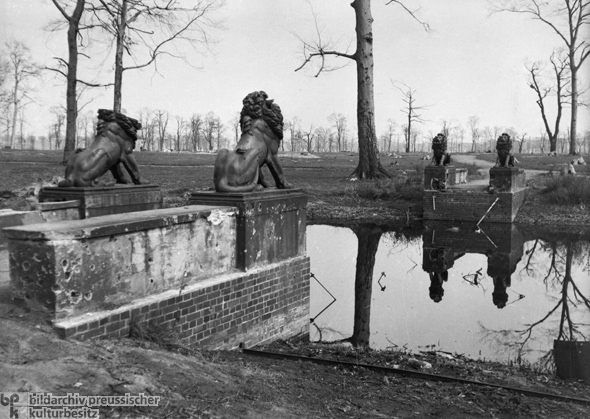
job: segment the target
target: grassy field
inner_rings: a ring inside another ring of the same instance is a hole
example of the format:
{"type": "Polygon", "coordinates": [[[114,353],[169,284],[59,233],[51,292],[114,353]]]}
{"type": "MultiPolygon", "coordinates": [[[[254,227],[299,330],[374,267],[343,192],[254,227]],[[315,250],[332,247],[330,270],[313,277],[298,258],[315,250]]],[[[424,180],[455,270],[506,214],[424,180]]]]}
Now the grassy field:
{"type": "MultiPolygon", "coordinates": [[[[394,218],[400,219],[419,218],[422,210],[422,169],[431,162],[421,153],[403,153],[399,159],[392,156],[382,156],[382,164],[392,174],[393,178],[376,181],[354,182],[348,178],[358,163],[358,155],[350,152],[310,154],[302,153],[287,153],[280,155],[287,181],[308,193],[310,204],[308,210],[311,217],[324,221],[335,220],[367,221],[394,218]]],[[[143,177],[163,189],[167,206],[183,205],[189,192],[211,188],[215,153],[176,153],[136,152],[136,157],[143,177]]],[[[0,174],[3,180],[0,190],[0,208],[21,209],[23,197],[37,186],[64,175],[64,167],[60,164],[62,156],[60,151],[38,151],[0,150],[0,174]]],[[[529,182],[538,202],[556,205],[590,205],[590,166],[575,165],[578,176],[565,179],[553,176],[546,176],[539,181],[529,182]]],[[[520,168],[548,171],[557,175],[573,157],[565,155],[552,157],[535,155],[517,155],[520,168]]],[[[479,175],[475,165],[455,164],[468,169],[470,180],[479,175]]],[[[477,154],[478,159],[495,162],[495,153],[477,154]]],[[[112,180],[111,174],[107,173],[104,180],[112,180]]],[[[270,173],[266,172],[266,178],[271,179],[270,173]]]]}

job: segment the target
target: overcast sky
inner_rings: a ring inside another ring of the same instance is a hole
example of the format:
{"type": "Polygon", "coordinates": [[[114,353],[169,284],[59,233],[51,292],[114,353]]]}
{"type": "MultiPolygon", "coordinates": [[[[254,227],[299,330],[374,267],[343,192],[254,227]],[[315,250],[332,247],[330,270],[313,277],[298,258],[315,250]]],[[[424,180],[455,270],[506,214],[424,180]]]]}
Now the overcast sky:
{"type": "MultiPolygon", "coordinates": [[[[404,122],[402,94],[391,82],[404,83],[415,90],[416,105],[427,107],[421,113],[426,122],[418,128],[427,136],[440,130],[442,120],[460,122],[467,131],[467,119],[474,115],[480,117],[480,126],[512,127],[518,132],[538,137],[543,128],[533,89],[528,88],[525,61],[548,60],[553,48],[562,46],[559,39],[549,27],[524,15],[490,14],[485,0],[407,0],[406,4],[413,9],[420,8],[416,15],[431,26],[428,33],[400,7],[385,0],[374,0],[371,5],[374,19],[375,97],[377,132],[383,134],[391,117],[400,127],[404,122]]],[[[240,110],[243,97],[254,90],[264,90],[281,106],[285,119],[299,118],[303,129],[329,126],[328,116],[334,112],[348,115],[349,126],[356,126],[356,76],[354,63],[341,57],[333,61],[336,65],[349,64],[342,69],[315,77],[312,70],[293,71],[301,64],[300,42],[294,34],[310,40],[315,30],[310,4],[302,0],[229,0],[219,15],[224,20],[223,29],[214,31],[214,35],[219,41],[205,57],[191,53],[188,60],[202,68],[190,67],[179,60],[163,59],[158,66],[159,74],[152,68],[124,73],[123,107],[128,116],[137,117],[142,108],[168,110],[170,114],[188,117],[194,113],[215,112],[228,125],[231,118],[240,110]]],[[[34,60],[49,65],[52,56],[66,57],[66,33],[50,34],[43,30],[48,21],[61,17],[50,0],[0,0],[0,36],[2,40],[13,38],[24,42],[31,50],[34,60]]],[[[341,42],[341,51],[352,43],[349,53],[354,51],[354,13],[349,0],[311,0],[324,36],[341,42]]],[[[51,117],[48,108],[65,102],[65,86],[59,78],[47,73],[37,87],[37,103],[28,106],[27,118],[30,130],[40,135],[45,134],[51,117]]],[[[84,98],[97,97],[83,111],[112,107],[112,90],[97,90],[84,98]]],[[[579,131],[590,129],[590,113],[582,107],[579,111],[579,131]]],[[[583,83],[589,84],[590,65],[587,61],[582,69],[583,83]]],[[[111,81],[110,62],[103,65],[102,80],[111,81]]],[[[570,124],[568,113],[563,119],[562,131],[570,124]]]]}

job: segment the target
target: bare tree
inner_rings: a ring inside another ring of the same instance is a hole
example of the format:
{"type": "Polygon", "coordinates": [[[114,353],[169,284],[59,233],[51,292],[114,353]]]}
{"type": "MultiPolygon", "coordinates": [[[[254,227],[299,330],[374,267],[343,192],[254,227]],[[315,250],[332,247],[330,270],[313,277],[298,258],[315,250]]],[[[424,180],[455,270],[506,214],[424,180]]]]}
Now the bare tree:
{"type": "Polygon", "coordinates": [[[199,114],[193,114],[189,121],[189,136],[191,143],[192,147],[192,151],[199,151],[201,148],[201,135],[203,124],[203,117],[199,114]]]}
{"type": "Polygon", "coordinates": [[[289,129],[290,133],[291,148],[291,152],[295,152],[297,149],[297,144],[300,138],[301,137],[297,135],[300,130],[299,126],[300,120],[298,117],[293,117],[292,119],[285,124],[285,127],[289,129]]]}
{"type": "Polygon", "coordinates": [[[563,108],[563,102],[566,86],[570,83],[566,78],[567,59],[553,53],[550,58],[555,78],[554,77],[555,86],[545,87],[540,80],[541,64],[536,62],[526,66],[530,76],[529,87],[535,91],[537,98],[536,102],[540,109],[544,125],[550,144],[550,153],[556,152],[558,138],[563,108]],[[545,98],[554,92],[556,99],[556,114],[553,131],[550,126],[545,105],[545,98]]]}
{"type": "Polygon", "coordinates": [[[51,143],[51,137],[53,137],[55,142],[55,150],[61,149],[61,143],[62,139],[61,135],[63,126],[65,121],[65,114],[62,107],[55,106],[51,108],[51,113],[53,113],[55,117],[55,122],[52,123],[50,127],[50,145],[51,143]]]}
{"type": "Polygon", "coordinates": [[[404,126],[404,135],[406,144],[405,151],[408,154],[411,150],[412,135],[413,131],[412,124],[423,123],[424,120],[419,112],[427,108],[427,106],[420,106],[416,105],[416,91],[404,83],[400,82],[403,86],[403,88],[392,81],[392,85],[401,92],[404,96],[402,100],[407,105],[401,110],[404,112],[407,123],[404,126]]]}
{"type": "Polygon", "coordinates": [[[521,0],[515,1],[511,0],[508,2],[496,3],[492,6],[495,11],[506,11],[528,15],[548,26],[563,42],[566,46],[570,80],[570,101],[571,109],[569,154],[576,154],[577,118],[579,92],[578,87],[578,73],[583,63],[590,54],[590,40],[584,31],[590,23],[590,2],[586,0],[521,0]]]}
{"type": "Polygon", "coordinates": [[[176,122],[175,137],[175,151],[178,151],[177,152],[181,151],[181,140],[186,127],[186,122],[183,117],[177,116],[175,118],[176,122]]]}
{"type": "Polygon", "coordinates": [[[313,152],[313,140],[315,136],[314,130],[313,129],[313,125],[310,125],[309,131],[305,132],[306,131],[302,132],[306,146],[306,151],[310,153],[313,152]]]}
{"type": "Polygon", "coordinates": [[[521,154],[526,140],[526,133],[522,134],[520,136],[516,134],[515,137],[515,141],[518,145],[518,153],[521,154]]]}
{"type": "Polygon", "coordinates": [[[394,136],[397,125],[397,124],[392,118],[388,119],[387,131],[384,133],[382,137],[384,141],[383,146],[383,148],[387,150],[387,152],[391,152],[391,148],[393,136],[394,136]]]}
{"type": "Polygon", "coordinates": [[[346,136],[347,124],[348,124],[346,115],[341,114],[333,112],[328,118],[328,121],[332,123],[332,127],[335,129],[336,136],[336,140],[338,151],[342,151],[344,145],[345,148],[346,136]]]}
{"type": "MultiPolygon", "coordinates": [[[[236,146],[239,141],[241,135],[240,120],[240,112],[236,112],[232,118],[231,117],[230,123],[233,130],[234,137],[236,146]]],[[[284,150],[284,141],[281,141],[281,150],[285,151],[284,150]]]]}
{"type": "MultiPolygon", "coordinates": [[[[357,76],[357,115],[359,162],[357,167],[351,175],[353,178],[364,179],[372,179],[391,175],[381,166],[375,123],[373,66],[373,32],[372,27],[371,0],[354,0],[351,4],[355,12],[356,24],[356,49],[355,53],[349,53],[347,49],[343,51],[334,50],[335,46],[323,38],[315,13],[314,16],[316,36],[314,41],[306,41],[300,38],[303,50],[303,63],[296,71],[303,68],[314,60],[319,63],[316,78],[323,71],[334,70],[327,65],[326,59],[330,56],[346,58],[355,61],[357,76]]],[[[413,12],[409,11],[402,3],[396,0],[391,0],[387,4],[395,3],[400,5],[414,17],[413,12]]]]}
{"type": "MultiPolygon", "coordinates": [[[[56,0],[51,0],[67,23],[67,33],[68,55],[67,61],[59,57],[54,57],[57,62],[57,67],[45,67],[45,69],[56,72],[66,78],[66,127],[63,160],[64,164],[76,145],[77,119],[78,113],[81,109],[78,108],[79,93],[77,89],[78,81],[89,86],[97,87],[106,85],[85,82],[78,79],[78,60],[79,56],[78,45],[80,34],[80,24],[84,11],[86,0],[76,0],[72,7],[68,7],[71,2],[56,0]],[[71,12],[67,13],[70,8],[71,12]]],[[[55,21],[50,30],[56,30],[60,29],[60,25],[55,21]]]]}
{"type": "Polygon", "coordinates": [[[479,141],[481,134],[479,127],[479,122],[480,118],[477,116],[473,115],[473,116],[468,117],[468,124],[471,134],[472,141],[472,145],[471,152],[476,152],[477,150],[477,145],[479,141]]]}
{"type": "Polygon", "coordinates": [[[0,57],[0,119],[5,126],[4,131],[4,138],[7,144],[10,130],[10,119],[9,115],[10,107],[10,94],[9,90],[8,83],[10,68],[9,62],[4,57],[0,57]]]}
{"type": "Polygon", "coordinates": [[[33,62],[28,48],[21,42],[14,40],[10,40],[5,43],[8,59],[11,84],[10,91],[9,108],[11,111],[9,146],[13,148],[19,113],[22,115],[21,110],[28,104],[32,102],[32,98],[29,95],[31,88],[30,82],[40,75],[39,67],[33,62]]]}
{"type": "Polygon", "coordinates": [[[125,71],[144,68],[153,64],[157,66],[158,59],[163,56],[175,57],[187,61],[186,50],[191,49],[200,53],[206,52],[215,41],[210,34],[218,25],[212,16],[224,4],[221,0],[197,0],[193,1],[171,0],[99,0],[99,4],[89,3],[89,13],[92,23],[88,26],[97,26],[110,35],[115,44],[114,110],[121,112],[123,73],[125,71]],[[124,53],[130,56],[133,65],[124,66],[124,53]]]}
{"type": "Polygon", "coordinates": [[[327,151],[331,152],[331,141],[330,143],[331,130],[324,127],[319,127],[315,130],[317,149],[318,152],[323,152],[327,151]]]}
{"type": "Polygon", "coordinates": [[[224,145],[223,132],[225,128],[225,126],[221,121],[220,117],[216,117],[215,126],[215,133],[217,144],[217,150],[220,150],[224,145]]]}
{"type": "Polygon", "coordinates": [[[217,124],[219,119],[213,112],[209,112],[206,116],[204,120],[203,127],[203,139],[207,142],[209,151],[213,151],[214,147],[215,134],[217,129],[217,124]]]}
{"type": "Polygon", "coordinates": [[[159,151],[164,151],[165,149],[166,132],[169,119],[169,115],[167,111],[160,110],[156,110],[154,113],[155,121],[158,132],[158,143],[159,151]]]}
{"type": "MultiPolygon", "coordinates": [[[[87,147],[90,131],[92,124],[92,120],[94,117],[92,110],[78,116],[76,122],[77,129],[76,138],[77,142],[76,146],[84,148],[87,147]]],[[[66,112],[66,126],[67,124],[67,110],[66,112]]]]}

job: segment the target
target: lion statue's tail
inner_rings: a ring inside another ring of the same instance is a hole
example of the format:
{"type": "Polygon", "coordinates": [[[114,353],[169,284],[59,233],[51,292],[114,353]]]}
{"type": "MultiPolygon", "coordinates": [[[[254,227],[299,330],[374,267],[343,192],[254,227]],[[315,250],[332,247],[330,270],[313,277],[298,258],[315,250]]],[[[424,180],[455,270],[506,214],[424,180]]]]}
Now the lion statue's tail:
{"type": "Polygon", "coordinates": [[[74,186],[74,182],[73,179],[65,179],[58,182],[57,186],[60,187],[72,187],[74,186]]]}

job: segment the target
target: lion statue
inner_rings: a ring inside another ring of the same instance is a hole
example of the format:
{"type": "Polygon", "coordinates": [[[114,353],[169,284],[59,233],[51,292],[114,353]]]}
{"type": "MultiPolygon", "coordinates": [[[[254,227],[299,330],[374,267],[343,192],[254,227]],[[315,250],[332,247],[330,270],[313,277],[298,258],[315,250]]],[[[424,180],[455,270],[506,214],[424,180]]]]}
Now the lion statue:
{"type": "Polygon", "coordinates": [[[436,166],[446,166],[450,164],[451,160],[451,155],[447,151],[447,139],[445,135],[440,133],[433,138],[432,143],[433,156],[431,160],[431,165],[436,166]]]}
{"type": "Polygon", "coordinates": [[[242,133],[236,148],[232,151],[225,149],[219,150],[214,167],[214,184],[216,192],[249,192],[269,187],[262,175],[261,167],[266,164],[274,179],[277,188],[288,188],[292,187],[285,181],[282,168],[277,155],[280,142],[283,137],[283,117],[279,106],[262,91],[257,91],[247,95],[243,100],[243,106],[240,116],[240,124],[242,133]]]}
{"type": "Polygon", "coordinates": [[[496,151],[497,149],[497,157],[496,162],[494,167],[514,167],[515,162],[515,158],[511,153],[512,145],[512,141],[508,133],[503,133],[497,140],[496,151]]]}
{"type": "Polygon", "coordinates": [[[68,157],[65,172],[65,179],[57,184],[61,187],[80,187],[99,186],[98,178],[110,170],[117,183],[128,183],[121,170],[120,163],[126,168],[134,184],[144,184],[149,182],[141,179],[137,164],[132,154],[137,138],[137,130],[141,129],[141,123],[120,113],[111,110],[99,109],[98,114],[97,134],[92,144],[87,149],[78,149],[68,157]]]}

